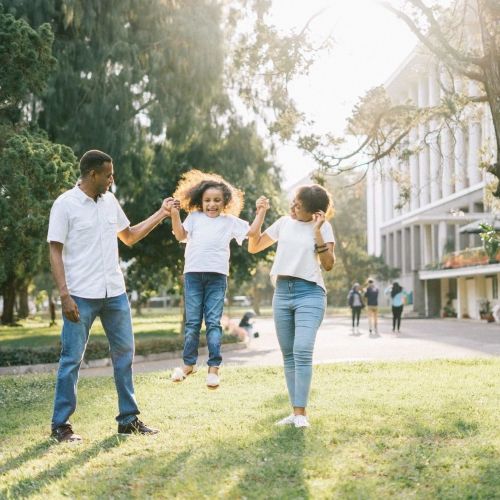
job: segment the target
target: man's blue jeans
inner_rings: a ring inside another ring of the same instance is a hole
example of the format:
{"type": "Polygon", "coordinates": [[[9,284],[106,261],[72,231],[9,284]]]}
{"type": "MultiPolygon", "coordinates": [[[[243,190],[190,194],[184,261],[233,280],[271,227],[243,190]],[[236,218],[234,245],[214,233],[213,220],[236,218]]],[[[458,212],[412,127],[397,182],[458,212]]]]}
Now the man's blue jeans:
{"type": "Polygon", "coordinates": [[[323,319],[326,306],[326,295],[324,290],[315,283],[296,278],[283,279],[278,278],[273,299],[273,313],[277,335],[283,357],[285,375],[290,401],[293,407],[306,407],[312,378],[312,362],[314,345],[317,331],[323,319]]]}
{"type": "Polygon", "coordinates": [[[127,294],[100,299],[88,299],[72,296],[78,307],[81,319],[76,323],[65,318],[61,336],[62,347],[57,377],[53,416],[52,421],[52,429],[67,423],[76,408],[76,394],[80,366],[83,359],[88,340],[91,327],[96,317],[99,316],[110,345],[110,354],[113,365],[115,383],[118,395],[119,414],[115,419],[121,424],[131,423],[140,412],[135,399],[132,375],[132,365],[134,353],[134,341],[130,308],[127,294]]]}
{"type": "Polygon", "coordinates": [[[186,319],[184,336],[185,335],[183,359],[185,365],[192,366],[197,363],[200,333],[203,317],[205,322],[207,343],[209,353],[208,366],[218,366],[222,363],[221,351],[222,329],[220,320],[222,315],[227,284],[227,278],[225,274],[205,272],[189,272],[184,275],[184,295],[186,319]]]}

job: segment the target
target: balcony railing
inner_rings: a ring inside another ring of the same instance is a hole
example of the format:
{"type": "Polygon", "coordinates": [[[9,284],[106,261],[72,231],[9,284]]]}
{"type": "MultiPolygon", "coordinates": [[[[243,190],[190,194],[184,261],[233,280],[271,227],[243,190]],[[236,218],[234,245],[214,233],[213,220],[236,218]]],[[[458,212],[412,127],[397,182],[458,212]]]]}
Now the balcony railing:
{"type": "Polygon", "coordinates": [[[445,254],[440,262],[431,264],[424,268],[428,270],[453,269],[474,266],[486,265],[490,263],[496,263],[500,262],[500,250],[496,256],[495,261],[491,262],[483,247],[476,247],[474,248],[469,248],[459,251],[445,254]]]}

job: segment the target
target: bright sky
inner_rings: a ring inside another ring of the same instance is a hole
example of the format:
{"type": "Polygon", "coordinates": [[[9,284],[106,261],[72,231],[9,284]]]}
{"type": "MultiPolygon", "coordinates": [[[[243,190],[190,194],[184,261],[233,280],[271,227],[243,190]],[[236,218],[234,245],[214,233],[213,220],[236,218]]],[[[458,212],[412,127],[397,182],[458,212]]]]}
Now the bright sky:
{"type": "MultiPolygon", "coordinates": [[[[417,41],[405,25],[375,0],[273,0],[273,22],[279,29],[300,31],[309,18],[325,7],[329,8],[311,22],[310,30],[314,40],[321,41],[331,32],[334,40],[333,48],[318,59],[308,76],[299,79],[291,85],[290,90],[300,110],[317,123],[316,131],[330,131],[338,135],[342,134],[345,122],[358,98],[370,88],[384,83],[415,46],[417,41]]],[[[299,180],[315,167],[314,161],[292,146],[283,146],[277,150],[277,161],[282,166],[285,179],[284,188],[299,180]]]]}

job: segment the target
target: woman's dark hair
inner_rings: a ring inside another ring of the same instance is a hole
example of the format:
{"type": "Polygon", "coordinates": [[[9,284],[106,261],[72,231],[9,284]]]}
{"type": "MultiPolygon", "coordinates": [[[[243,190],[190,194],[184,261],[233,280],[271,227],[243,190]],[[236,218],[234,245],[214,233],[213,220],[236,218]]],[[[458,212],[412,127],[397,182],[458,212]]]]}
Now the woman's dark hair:
{"type": "Polygon", "coordinates": [[[91,170],[100,170],[106,162],[112,163],[112,158],[107,154],[101,151],[97,150],[90,150],[85,153],[81,158],[79,164],[80,171],[82,177],[86,176],[91,170]]]}
{"type": "Polygon", "coordinates": [[[323,187],[317,184],[314,184],[306,186],[299,187],[296,193],[296,197],[301,201],[305,210],[310,213],[314,213],[320,210],[325,212],[327,218],[331,218],[333,216],[334,212],[333,202],[331,194],[323,187]]]}
{"type": "Polygon", "coordinates": [[[399,282],[394,282],[392,286],[391,293],[391,298],[393,298],[399,293],[402,291],[402,287],[397,283],[399,282]]]}
{"type": "Polygon", "coordinates": [[[187,196],[189,200],[188,205],[190,210],[195,209],[202,209],[202,201],[204,192],[208,189],[212,188],[217,189],[221,191],[223,196],[223,203],[225,208],[229,204],[232,199],[232,193],[228,186],[224,183],[210,180],[205,180],[194,186],[187,192],[187,196]]]}

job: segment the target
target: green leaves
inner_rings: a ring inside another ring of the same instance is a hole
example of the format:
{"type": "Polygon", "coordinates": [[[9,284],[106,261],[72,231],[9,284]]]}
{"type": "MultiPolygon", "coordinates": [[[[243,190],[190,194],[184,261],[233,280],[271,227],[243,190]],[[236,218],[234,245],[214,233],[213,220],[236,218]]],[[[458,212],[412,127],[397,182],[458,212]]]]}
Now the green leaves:
{"type": "Polygon", "coordinates": [[[15,106],[29,93],[37,93],[42,91],[45,87],[48,76],[55,67],[55,60],[51,53],[53,37],[49,24],[43,24],[36,30],[30,27],[28,23],[21,19],[17,19],[13,16],[5,13],[0,3],[0,67],[4,69],[0,73],[0,113],[6,109],[15,106]]]}

